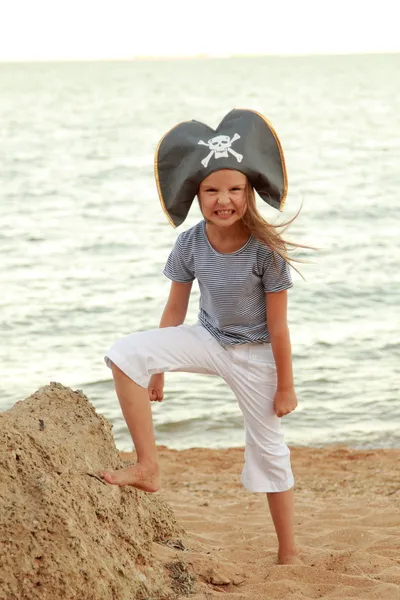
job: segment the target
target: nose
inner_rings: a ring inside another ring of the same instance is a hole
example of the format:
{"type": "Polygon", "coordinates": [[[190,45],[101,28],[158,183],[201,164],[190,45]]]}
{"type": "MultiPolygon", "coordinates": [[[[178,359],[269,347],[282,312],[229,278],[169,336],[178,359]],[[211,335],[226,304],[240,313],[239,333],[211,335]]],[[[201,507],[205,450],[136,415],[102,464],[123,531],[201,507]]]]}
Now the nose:
{"type": "Polygon", "coordinates": [[[225,205],[226,205],[230,204],[230,200],[228,192],[221,192],[218,197],[218,204],[225,205]]]}

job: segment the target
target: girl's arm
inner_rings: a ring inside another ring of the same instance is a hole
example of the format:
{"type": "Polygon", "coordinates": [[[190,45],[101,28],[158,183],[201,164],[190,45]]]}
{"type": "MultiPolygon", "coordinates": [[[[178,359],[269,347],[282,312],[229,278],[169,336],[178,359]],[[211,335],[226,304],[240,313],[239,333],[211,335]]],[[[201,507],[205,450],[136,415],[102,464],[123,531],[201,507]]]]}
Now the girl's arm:
{"type": "Polygon", "coordinates": [[[267,316],[267,328],[270,335],[270,339],[277,369],[278,383],[278,389],[288,389],[294,386],[293,380],[291,347],[289,330],[287,323],[287,290],[266,294],[267,316]]]}
{"type": "MultiPolygon", "coordinates": [[[[160,328],[181,325],[184,321],[186,316],[192,284],[192,282],[186,283],[180,283],[172,281],[169,296],[160,321],[160,328]]],[[[164,397],[164,373],[151,375],[148,386],[149,400],[161,402],[164,397]]]]}
{"type": "Polygon", "coordinates": [[[186,283],[180,283],[172,281],[169,296],[160,321],[160,328],[172,326],[177,326],[183,324],[187,313],[188,305],[192,286],[192,282],[186,283]]]}
{"type": "Polygon", "coordinates": [[[267,327],[270,335],[270,339],[275,360],[277,372],[277,389],[274,401],[274,405],[275,411],[278,417],[284,416],[296,408],[297,404],[297,400],[294,390],[294,385],[292,363],[292,355],[289,330],[287,323],[287,290],[266,294],[267,316],[267,327]]]}

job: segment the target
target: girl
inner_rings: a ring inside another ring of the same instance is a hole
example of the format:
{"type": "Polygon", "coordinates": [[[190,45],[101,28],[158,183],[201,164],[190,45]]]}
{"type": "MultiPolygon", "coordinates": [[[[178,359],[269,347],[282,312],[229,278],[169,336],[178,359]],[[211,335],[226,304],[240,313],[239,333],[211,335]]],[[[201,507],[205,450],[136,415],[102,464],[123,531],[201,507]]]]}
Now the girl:
{"type": "Polygon", "coordinates": [[[279,419],[294,410],[297,404],[293,381],[290,338],[287,323],[287,291],[292,285],[288,264],[287,246],[274,227],[268,224],[256,210],[254,188],[270,205],[282,210],[287,192],[286,170],[282,149],[275,131],[262,115],[250,110],[232,110],[215,131],[196,121],[181,123],[166,134],[156,150],[155,175],[162,206],[172,224],[178,225],[183,222],[197,194],[204,220],[179,235],[163,272],[171,281],[169,297],[158,329],[132,334],[116,342],[105,356],[106,363],[112,370],[117,395],[137,453],[137,464],[117,471],[104,471],[99,474],[108,482],[117,485],[131,485],[147,492],[156,492],[160,486],[160,476],[149,400],[163,401],[164,371],[193,372],[221,376],[235,394],[244,417],[246,442],[242,483],[249,491],[266,493],[279,544],[278,561],[282,564],[300,563],[294,539],[293,477],[290,462],[290,451],[284,442],[279,419]],[[200,288],[199,322],[194,326],[184,326],[192,283],[196,277],[200,288]]]}

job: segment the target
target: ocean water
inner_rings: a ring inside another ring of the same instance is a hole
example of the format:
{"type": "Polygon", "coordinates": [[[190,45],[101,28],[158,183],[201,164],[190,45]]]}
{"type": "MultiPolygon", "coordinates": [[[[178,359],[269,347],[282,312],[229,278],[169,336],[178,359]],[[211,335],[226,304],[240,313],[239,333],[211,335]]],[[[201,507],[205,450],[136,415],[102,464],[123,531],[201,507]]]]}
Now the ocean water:
{"type": "MultiPolygon", "coordinates": [[[[400,253],[400,114],[396,100],[400,86],[400,55],[237,58],[205,60],[38,64],[0,64],[0,226],[1,284],[0,410],[5,410],[52,380],[84,391],[97,409],[113,423],[116,443],[121,450],[133,447],[113,389],[111,374],[102,360],[113,340],[130,332],[157,327],[170,285],[160,272],[177,235],[201,219],[196,205],[184,225],[176,231],[168,223],[159,204],[153,174],[153,154],[159,138],[178,121],[194,118],[215,126],[232,107],[246,107],[260,111],[272,121],[284,146],[289,175],[289,195],[283,217],[259,201],[264,217],[275,222],[293,216],[302,205],[301,214],[288,230],[289,239],[318,247],[318,252],[301,251],[298,256],[310,262],[299,266],[305,280],[294,273],[295,286],[289,293],[289,316],[299,408],[283,420],[288,444],[317,446],[341,442],[356,447],[394,447],[400,444],[400,343],[399,339],[400,253]]],[[[196,446],[223,447],[243,444],[242,418],[233,395],[218,378],[170,373],[166,378],[166,399],[153,407],[157,442],[176,448],[196,446]]],[[[196,322],[198,291],[194,289],[186,322],[196,322]]]]}

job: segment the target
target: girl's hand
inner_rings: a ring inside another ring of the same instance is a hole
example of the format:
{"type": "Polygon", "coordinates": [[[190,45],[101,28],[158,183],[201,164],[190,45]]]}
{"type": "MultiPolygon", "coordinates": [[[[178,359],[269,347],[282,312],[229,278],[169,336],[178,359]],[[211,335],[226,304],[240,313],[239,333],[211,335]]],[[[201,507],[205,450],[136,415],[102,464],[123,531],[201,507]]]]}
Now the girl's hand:
{"type": "Polygon", "coordinates": [[[294,410],[297,406],[298,402],[297,401],[296,394],[294,388],[290,388],[285,390],[277,390],[274,397],[274,411],[277,417],[282,417],[288,414],[294,410]]]}
{"type": "Polygon", "coordinates": [[[150,401],[156,401],[161,402],[164,397],[163,391],[164,385],[164,373],[159,373],[161,374],[156,374],[151,376],[148,386],[148,392],[150,401]]]}

